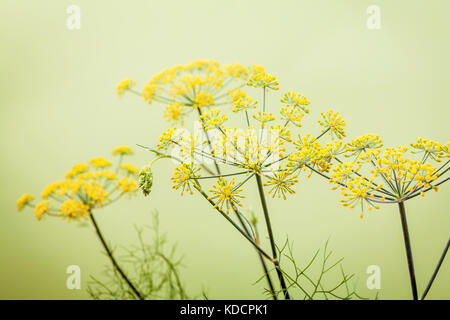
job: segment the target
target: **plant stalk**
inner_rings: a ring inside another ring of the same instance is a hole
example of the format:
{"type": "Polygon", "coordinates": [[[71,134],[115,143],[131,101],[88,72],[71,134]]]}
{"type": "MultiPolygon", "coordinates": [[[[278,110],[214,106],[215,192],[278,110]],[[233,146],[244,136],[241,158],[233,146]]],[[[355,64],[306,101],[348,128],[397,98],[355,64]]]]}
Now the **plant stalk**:
{"type": "MultiPolygon", "coordinates": [[[[277,299],[271,278],[266,265],[263,257],[261,253],[257,250],[256,250],[260,261],[262,265],[264,273],[265,276],[271,292],[273,300],[277,300],[277,299]]],[[[203,119],[201,119],[202,113],[200,109],[201,108],[197,108],[199,116],[199,118],[202,124],[202,127],[206,137],[208,145],[211,151],[212,151],[212,146],[211,141],[207,132],[203,119]]],[[[233,208],[233,210],[238,218],[239,221],[245,233],[250,237],[251,235],[235,208],[233,208]]],[[[217,175],[222,176],[223,176],[221,173],[220,168],[216,160],[214,158],[214,164],[216,169],[217,175]]],[[[248,120],[248,115],[247,117],[247,122],[248,120]]]]}
{"type": "Polygon", "coordinates": [[[90,210],[89,212],[89,216],[92,223],[101,242],[106,252],[114,267],[118,272],[122,278],[128,285],[133,292],[136,297],[141,300],[145,300],[144,299],[142,295],[136,288],[128,278],[122,269],[121,269],[113,255],[111,250],[107,244],[99,228],[92,212],[90,210]]]}
{"type": "Polygon", "coordinates": [[[256,177],[258,188],[260,198],[263,209],[267,229],[270,241],[272,252],[272,256],[277,274],[286,300],[290,300],[290,296],[287,289],[283,274],[280,269],[279,264],[277,257],[277,251],[275,243],[272,229],[271,225],[270,218],[264,193],[261,177],[260,175],[256,174],[256,177]]]}
{"type": "Polygon", "coordinates": [[[446,245],[435,269],[431,278],[430,279],[426,288],[422,295],[421,300],[424,300],[428,293],[437,275],[442,264],[449,249],[450,245],[450,237],[446,245]]]}
{"type": "Polygon", "coordinates": [[[405,246],[409,272],[410,277],[411,289],[412,290],[413,300],[418,300],[417,286],[412,252],[409,232],[408,228],[404,202],[402,201],[398,203],[401,220],[405,246]]]}
{"type": "MultiPolygon", "coordinates": [[[[276,295],[272,280],[269,273],[267,266],[260,252],[257,251],[258,256],[261,264],[263,268],[265,278],[266,278],[272,297],[273,300],[278,300],[277,295],[276,295]]],[[[238,211],[233,205],[233,210],[238,218],[245,232],[250,236],[250,232],[247,227],[246,227],[244,222],[240,216],[238,211]]]]}

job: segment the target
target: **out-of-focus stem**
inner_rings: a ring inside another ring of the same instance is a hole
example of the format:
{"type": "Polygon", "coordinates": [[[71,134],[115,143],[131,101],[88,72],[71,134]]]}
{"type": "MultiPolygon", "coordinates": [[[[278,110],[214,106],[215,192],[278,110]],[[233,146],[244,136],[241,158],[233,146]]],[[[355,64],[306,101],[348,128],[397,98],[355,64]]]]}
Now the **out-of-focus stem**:
{"type": "Polygon", "coordinates": [[[450,245],[450,237],[446,245],[435,269],[432,276],[429,281],[427,286],[422,295],[421,300],[424,300],[428,293],[437,275],[442,264],[449,249],[450,245]]]}
{"type": "Polygon", "coordinates": [[[111,250],[107,244],[100,230],[92,212],[90,210],[89,212],[89,216],[92,223],[101,242],[106,252],[114,267],[120,275],[130,288],[135,296],[140,300],[144,300],[144,299],[142,295],[128,278],[117,262],[113,255],[111,250]]]}

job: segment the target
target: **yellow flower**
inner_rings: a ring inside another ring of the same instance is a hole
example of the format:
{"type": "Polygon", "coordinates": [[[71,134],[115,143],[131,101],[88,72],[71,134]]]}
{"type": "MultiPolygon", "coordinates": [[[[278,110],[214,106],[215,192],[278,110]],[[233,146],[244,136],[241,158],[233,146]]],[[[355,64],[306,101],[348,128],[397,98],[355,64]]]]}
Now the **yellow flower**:
{"type": "MultiPolygon", "coordinates": [[[[74,165],[67,175],[65,180],[54,182],[45,187],[42,193],[42,198],[46,200],[39,203],[35,208],[35,215],[38,220],[52,208],[51,200],[55,200],[63,203],[59,208],[60,215],[71,220],[86,217],[90,210],[103,207],[118,199],[125,192],[130,194],[137,189],[137,184],[131,179],[124,176],[129,175],[136,175],[138,169],[133,165],[129,163],[125,163],[117,167],[114,171],[104,168],[111,165],[109,161],[103,158],[95,158],[90,161],[91,165],[102,170],[88,171],[89,166],[83,163],[74,165]],[[115,193],[119,187],[123,191],[119,194],[115,193]],[[114,195],[113,199],[110,198],[114,195]]],[[[20,198],[17,205],[19,211],[34,198],[30,195],[26,194],[20,198]]],[[[131,149],[125,146],[114,148],[113,155],[123,155],[132,153],[131,149]]]]}
{"type": "Polygon", "coordinates": [[[137,190],[137,186],[136,182],[133,179],[126,177],[119,180],[119,184],[122,193],[129,193],[133,192],[137,190]]]}
{"type": "Polygon", "coordinates": [[[233,108],[232,110],[233,112],[246,111],[251,108],[256,108],[257,102],[258,101],[253,101],[253,99],[246,94],[242,89],[238,88],[234,90],[229,90],[229,95],[233,104],[233,108]]]}
{"type": "Polygon", "coordinates": [[[241,64],[232,64],[228,65],[225,65],[224,68],[227,71],[228,75],[229,75],[235,78],[240,78],[244,79],[244,80],[248,78],[248,73],[249,73],[247,68],[242,66],[241,64]]]}
{"type": "Polygon", "coordinates": [[[266,186],[273,187],[267,193],[272,194],[272,198],[276,197],[286,199],[286,194],[294,194],[295,192],[291,187],[297,183],[298,181],[295,176],[292,176],[292,172],[287,170],[283,170],[275,173],[271,176],[266,175],[268,181],[263,185],[266,186]]]}
{"type": "Polygon", "coordinates": [[[34,200],[34,196],[31,196],[33,195],[27,193],[27,194],[22,195],[18,200],[17,203],[17,210],[20,211],[33,200],[34,200]]]}
{"type": "Polygon", "coordinates": [[[321,113],[323,120],[324,121],[318,121],[319,124],[325,128],[321,131],[324,132],[328,131],[332,137],[336,136],[339,140],[346,136],[344,129],[344,128],[346,124],[345,122],[337,112],[335,113],[334,114],[332,110],[329,110],[329,111],[325,113],[321,113]]]}
{"type": "Polygon", "coordinates": [[[35,208],[35,215],[38,221],[40,221],[42,217],[49,209],[49,201],[43,201],[39,203],[38,203],[35,208]]]}
{"type": "Polygon", "coordinates": [[[122,156],[127,155],[132,155],[133,153],[132,149],[130,147],[126,146],[119,146],[115,148],[114,148],[112,152],[113,157],[114,156],[118,155],[122,156]]]}
{"type": "Polygon", "coordinates": [[[205,107],[214,105],[214,99],[213,95],[209,92],[205,90],[201,90],[195,97],[193,107],[197,109],[201,109],[205,107]]]}
{"type": "Polygon", "coordinates": [[[103,186],[99,181],[95,180],[87,180],[79,182],[81,184],[80,188],[83,192],[85,196],[84,203],[88,204],[91,207],[95,206],[100,207],[109,199],[109,193],[105,190],[103,186]]]}
{"type": "Polygon", "coordinates": [[[49,184],[42,193],[41,197],[45,199],[52,195],[53,195],[63,186],[64,182],[63,181],[60,181],[49,184]]]}
{"type": "Polygon", "coordinates": [[[125,163],[121,165],[120,168],[126,172],[128,174],[135,174],[139,172],[139,169],[135,166],[129,163],[125,163]]]}
{"type": "Polygon", "coordinates": [[[117,86],[117,91],[118,95],[122,95],[127,91],[136,85],[136,83],[134,80],[127,78],[123,80],[119,82],[119,83],[117,86]]]}
{"type": "Polygon", "coordinates": [[[276,119],[271,112],[266,112],[258,111],[256,115],[253,115],[253,118],[256,120],[261,123],[261,128],[263,128],[267,122],[270,122],[275,120],[276,119]]]}
{"type": "Polygon", "coordinates": [[[284,106],[280,109],[281,119],[284,120],[288,121],[298,127],[301,127],[301,121],[304,115],[304,114],[299,111],[299,109],[288,105],[284,106]]]}
{"type": "Polygon", "coordinates": [[[218,208],[222,211],[225,206],[225,212],[229,215],[229,209],[236,206],[242,206],[239,199],[246,198],[238,194],[243,190],[236,187],[235,183],[234,177],[229,183],[225,178],[220,177],[217,181],[217,185],[213,185],[209,191],[214,195],[208,198],[208,199],[213,201],[217,200],[215,204],[214,208],[218,208]]]}
{"type": "Polygon", "coordinates": [[[445,157],[450,158],[450,142],[447,143],[447,145],[431,140],[420,138],[418,138],[415,142],[410,144],[416,151],[416,153],[422,152],[426,153],[425,157],[429,156],[437,162],[442,162],[441,158],[445,157]]]}
{"type": "Polygon", "coordinates": [[[275,77],[272,75],[267,73],[263,67],[259,65],[253,65],[251,69],[250,75],[248,80],[247,83],[248,86],[256,87],[260,87],[266,89],[278,90],[279,88],[279,84],[275,77]]]}
{"type": "Polygon", "coordinates": [[[195,166],[191,164],[184,163],[176,167],[175,167],[173,175],[171,179],[174,184],[173,189],[177,190],[181,188],[181,195],[183,195],[186,190],[191,194],[193,194],[191,186],[192,180],[200,176],[197,174],[199,170],[200,172],[200,168],[195,166]]]}
{"type": "Polygon", "coordinates": [[[356,138],[352,140],[352,142],[346,145],[346,151],[350,154],[347,156],[359,156],[359,155],[362,151],[366,151],[370,149],[378,149],[382,147],[383,147],[383,142],[379,135],[369,134],[367,134],[356,138]]]}
{"type": "Polygon", "coordinates": [[[174,122],[182,120],[185,114],[185,107],[178,103],[174,103],[167,106],[166,107],[166,114],[164,115],[167,119],[167,121],[174,121],[174,122]]]}
{"type": "Polygon", "coordinates": [[[379,208],[378,203],[389,203],[393,201],[407,200],[409,196],[414,196],[420,194],[424,196],[426,191],[433,189],[437,192],[438,188],[434,184],[439,177],[439,170],[434,166],[426,162],[426,156],[421,161],[410,159],[405,154],[410,150],[403,146],[381,150],[382,141],[376,135],[366,135],[355,139],[347,147],[347,151],[357,155],[353,161],[340,163],[335,166],[329,180],[335,185],[333,189],[341,188],[341,192],[344,197],[342,204],[351,208],[358,204],[363,208],[365,204],[369,204],[368,209],[379,208]]]}
{"type": "Polygon", "coordinates": [[[226,122],[228,120],[227,116],[225,114],[221,114],[221,110],[216,108],[217,109],[212,109],[209,111],[203,114],[200,118],[203,122],[206,130],[217,128],[221,127],[225,121],[226,122]]]}
{"type": "Polygon", "coordinates": [[[286,106],[289,106],[297,108],[302,110],[306,113],[310,112],[311,111],[305,107],[310,104],[310,101],[304,96],[295,92],[286,92],[281,100],[281,102],[286,104],[286,106]]]}
{"type": "Polygon", "coordinates": [[[341,192],[345,199],[340,201],[344,207],[354,208],[356,204],[360,204],[363,209],[364,203],[368,204],[369,211],[373,208],[377,209],[381,208],[379,206],[374,204],[371,200],[375,200],[373,193],[377,190],[381,189],[382,185],[375,186],[372,179],[365,179],[362,177],[358,176],[353,179],[348,179],[346,186],[341,188],[341,192]]]}
{"type": "Polygon", "coordinates": [[[172,145],[177,129],[176,127],[173,127],[168,129],[161,134],[159,138],[159,143],[157,146],[158,149],[163,150],[167,150],[168,147],[172,145]]]}
{"type": "Polygon", "coordinates": [[[96,157],[98,158],[94,158],[89,161],[92,166],[96,168],[104,168],[110,166],[111,166],[111,162],[101,157],[96,157]]]}
{"type": "Polygon", "coordinates": [[[66,173],[65,177],[68,178],[72,178],[75,176],[85,172],[89,170],[89,166],[88,165],[83,163],[78,163],[80,164],[75,164],[70,171],[66,173]]]}
{"type": "Polygon", "coordinates": [[[296,170],[304,168],[304,166],[308,165],[314,167],[318,167],[320,171],[327,171],[329,167],[329,154],[328,150],[323,148],[316,140],[316,139],[308,134],[302,137],[298,136],[300,137],[294,142],[296,149],[289,155],[288,159],[287,167],[292,170],[296,170]]]}
{"type": "Polygon", "coordinates": [[[81,218],[87,218],[89,214],[89,207],[85,204],[82,202],[78,200],[67,200],[61,205],[60,210],[60,215],[64,218],[66,218],[70,220],[77,220],[81,218]]]}
{"type": "MultiPolygon", "coordinates": [[[[96,172],[95,178],[99,179],[100,178],[106,178],[108,180],[113,180],[117,179],[117,176],[115,172],[108,170],[102,170],[104,171],[96,172]]],[[[132,166],[131,164],[130,166],[132,166]]]]}
{"type": "Polygon", "coordinates": [[[160,90],[160,86],[152,81],[149,81],[144,87],[142,91],[142,95],[145,101],[147,101],[150,105],[155,98],[157,91],[160,90]]]}

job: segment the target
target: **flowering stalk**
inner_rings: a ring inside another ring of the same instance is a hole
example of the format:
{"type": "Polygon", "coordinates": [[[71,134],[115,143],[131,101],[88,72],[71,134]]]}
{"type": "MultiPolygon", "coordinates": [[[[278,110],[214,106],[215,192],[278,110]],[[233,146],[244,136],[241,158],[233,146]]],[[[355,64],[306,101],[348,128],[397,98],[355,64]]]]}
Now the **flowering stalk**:
{"type": "MultiPolygon", "coordinates": [[[[279,90],[279,84],[275,77],[257,65],[247,68],[237,64],[224,66],[215,61],[206,60],[166,69],[152,78],[142,90],[142,97],[149,103],[156,101],[166,105],[164,117],[171,122],[183,124],[184,119],[192,112],[198,115],[203,130],[201,136],[173,126],[162,133],[156,150],[151,151],[168,158],[170,151],[178,151],[178,164],[172,177],[175,189],[192,194],[196,189],[261,253],[258,241],[251,226],[249,230],[237,209],[244,197],[242,188],[255,174],[267,229],[273,254],[269,258],[274,264],[278,263],[273,233],[264,193],[264,187],[271,196],[286,199],[287,195],[296,193],[293,188],[302,172],[316,173],[326,178],[334,185],[333,189],[340,188],[344,198],[341,202],[343,206],[351,208],[360,205],[362,210],[379,209],[380,204],[398,204],[400,209],[407,253],[411,274],[412,287],[416,287],[413,272],[412,255],[403,202],[432,190],[438,191],[438,186],[450,179],[441,177],[450,170],[448,160],[439,170],[426,161],[431,159],[441,163],[441,158],[450,157],[449,149],[450,143],[446,145],[420,138],[412,146],[415,151],[425,152],[422,162],[406,158],[405,153],[410,150],[405,147],[389,148],[382,152],[383,143],[379,136],[370,134],[359,137],[347,144],[343,143],[346,123],[339,114],[331,110],[321,113],[322,118],[318,122],[323,129],[318,136],[297,133],[292,136],[290,128],[301,128],[303,116],[309,113],[307,97],[295,92],[286,92],[280,100],[283,106],[279,108],[279,124],[276,115],[266,111],[266,90],[279,90]],[[263,89],[261,110],[252,112],[259,103],[242,90],[246,86],[263,89]],[[224,126],[231,116],[239,113],[244,114],[248,129],[224,126]],[[212,181],[209,195],[198,186],[200,181],[212,181]],[[214,162],[216,169],[215,173],[202,163],[204,159],[214,162]],[[339,160],[339,155],[355,159],[346,162],[339,160]],[[214,144],[210,139],[210,129],[216,132],[214,144]],[[231,209],[236,215],[237,223],[228,216],[231,209]],[[331,138],[331,142],[321,143],[325,134],[331,138]],[[201,167],[210,175],[200,176],[201,167]],[[225,105],[231,106],[231,114],[226,113],[225,105]],[[221,170],[222,166],[231,169],[231,173],[221,170]],[[228,93],[221,93],[229,86],[228,93]],[[206,145],[210,148],[204,151],[206,145]]],[[[126,79],[117,86],[119,95],[131,90],[136,82],[126,79]]],[[[275,265],[285,297],[290,297],[282,276],[275,265]]]]}
{"type": "MultiPolygon", "coordinates": [[[[321,136],[329,133],[333,141],[326,145],[326,151],[309,135],[298,137],[298,141],[292,141],[289,126],[302,127],[301,118],[310,111],[307,107],[310,103],[306,97],[295,92],[286,92],[280,101],[284,106],[280,108],[280,118],[285,125],[271,124],[277,118],[270,112],[266,112],[266,90],[279,90],[279,84],[274,76],[266,72],[262,66],[254,65],[248,69],[238,64],[221,66],[217,61],[206,60],[167,69],[152,78],[142,91],[142,95],[149,104],[155,101],[166,104],[165,118],[169,121],[183,124],[184,119],[192,112],[198,116],[202,129],[201,136],[173,126],[161,134],[157,147],[160,151],[148,149],[160,156],[174,159],[181,164],[175,168],[173,177],[174,189],[181,189],[181,194],[197,190],[245,237],[249,240],[261,254],[261,249],[251,224],[247,227],[237,208],[242,205],[240,199],[245,198],[242,187],[255,175],[259,183],[260,198],[263,199],[263,210],[273,256],[263,254],[259,256],[273,298],[277,297],[263,257],[268,258],[275,266],[285,298],[289,298],[285,281],[279,269],[275,242],[263,189],[268,186],[268,193],[275,197],[286,199],[286,195],[295,193],[292,187],[297,181],[298,169],[309,163],[320,170],[327,170],[330,154],[337,152],[342,143],[334,141],[335,136],[338,140],[345,136],[343,129],[345,124],[339,114],[329,111],[322,115],[323,121],[318,122],[323,128],[321,136]],[[244,114],[248,129],[243,130],[223,126],[228,119],[225,109],[215,107],[229,105],[234,114],[244,114]],[[259,103],[241,89],[247,86],[263,89],[262,110],[249,114],[259,103]],[[216,183],[209,189],[210,195],[200,188],[199,181],[215,179],[216,183]],[[213,173],[202,163],[204,158],[213,162],[217,173],[213,173]],[[223,173],[221,165],[241,170],[239,172],[223,173]],[[292,142],[295,150],[289,153],[284,145],[292,142]],[[209,176],[199,176],[201,167],[208,172],[209,176]],[[210,138],[210,130],[216,131],[214,144],[210,138]],[[176,158],[169,151],[175,149],[179,152],[176,158]],[[228,215],[230,211],[234,212],[236,218],[232,219],[228,215]],[[221,93],[229,84],[231,89],[226,93],[221,93]],[[251,125],[250,120],[256,122],[256,126],[251,125]],[[244,175],[241,181],[235,181],[244,175]]],[[[126,90],[137,94],[132,88],[136,82],[126,78],[117,88],[120,97],[126,90]]]]}
{"type": "Polygon", "coordinates": [[[277,258],[277,251],[275,243],[272,229],[268,210],[263,189],[263,186],[260,175],[255,175],[258,187],[258,190],[263,210],[264,216],[269,237],[272,251],[272,255],[277,274],[284,294],[285,298],[289,300],[290,298],[285,282],[283,275],[280,269],[279,262],[277,258]]]}
{"type": "Polygon", "coordinates": [[[413,300],[418,300],[417,286],[416,281],[412,251],[409,232],[408,227],[405,209],[404,202],[400,202],[398,203],[401,220],[402,228],[404,239],[406,253],[408,265],[411,287],[413,298],[413,300]]]}
{"type": "MultiPolygon", "coordinates": [[[[340,188],[344,198],[341,202],[343,206],[353,208],[356,204],[360,204],[363,211],[366,206],[370,210],[380,208],[379,204],[397,204],[399,209],[412,294],[413,300],[418,300],[418,294],[410,236],[408,228],[405,206],[404,202],[420,195],[424,197],[426,193],[432,190],[438,191],[440,185],[450,179],[443,177],[450,169],[448,160],[438,168],[426,161],[433,160],[440,164],[444,158],[450,158],[450,142],[443,144],[430,140],[419,138],[409,145],[413,148],[401,146],[396,148],[387,148],[382,152],[383,143],[380,137],[372,134],[368,134],[355,139],[346,146],[346,157],[354,157],[353,161],[343,162],[336,158],[338,164],[334,167],[331,176],[321,175],[337,186],[332,189],[340,188]],[[407,151],[414,154],[423,153],[422,160],[407,158],[407,151]],[[363,171],[365,166],[371,167],[363,171]],[[382,179],[378,183],[377,179],[382,179]]],[[[446,252],[445,249],[441,259],[422,297],[427,294],[439,269],[446,252]]]]}
{"type": "Polygon", "coordinates": [[[144,299],[142,295],[136,288],[126,275],[117,262],[113,255],[111,250],[107,244],[105,240],[99,227],[98,226],[93,214],[92,211],[89,211],[89,216],[92,223],[95,229],[96,233],[100,240],[111,262],[116,270],[127,284],[130,288],[135,296],[140,300],[144,299]]]}
{"type": "MultiPolygon", "coordinates": [[[[271,293],[273,300],[277,300],[277,296],[275,292],[273,284],[265,262],[260,252],[257,251],[258,256],[264,272],[265,277],[271,293]]],[[[213,147],[206,128],[205,122],[202,116],[201,108],[197,108],[198,112],[200,120],[201,120],[202,128],[205,134],[209,148],[213,151],[213,147]]],[[[246,234],[249,236],[251,235],[244,223],[239,212],[235,206],[233,206],[233,210],[246,234]]],[[[226,176],[221,174],[220,168],[216,160],[214,159],[214,163],[218,176],[226,176]]],[[[248,120],[248,114],[247,116],[247,122],[248,120]]]]}
{"type": "Polygon", "coordinates": [[[119,156],[119,160],[115,170],[109,170],[113,163],[101,157],[92,159],[87,163],[76,164],[65,175],[65,179],[49,184],[42,193],[42,201],[36,204],[32,204],[34,197],[29,194],[24,194],[17,202],[17,208],[19,212],[26,206],[34,208],[35,217],[40,221],[46,217],[58,217],[71,221],[90,220],[109,258],[115,269],[130,288],[136,298],[143,299],[142,295],[133,284],[118,264],[105,240],[93,214],[93,209],[103,208],[126,196],[132,197],[139,188],[134,180],[138,171],[137,167],[129,163],[121,163],[124,156],[134,154],[128,146],[121,146],[113,149],[112,156],[119,156]]]}
{"type": "Polygon", "coordinates": [[[432,276],[429,281],[426,288],[423,293],[421,297],[421,300],[424,300],[426,297],[437,275],[442,264],[449,249],[450,245],[450,237],[441,255],[441,256],[435,269],[432,276]]]}

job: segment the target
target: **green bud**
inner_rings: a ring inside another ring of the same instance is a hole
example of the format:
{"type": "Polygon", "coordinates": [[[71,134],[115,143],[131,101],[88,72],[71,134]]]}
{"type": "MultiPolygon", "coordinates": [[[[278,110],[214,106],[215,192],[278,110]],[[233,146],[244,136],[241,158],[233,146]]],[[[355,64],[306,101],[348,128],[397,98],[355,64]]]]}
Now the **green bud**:
{"type": "Polygon", "coordinates": [[[148,165],[141,169],[138,175],[138,181],[139,187],[145,196],[147,196],[150,194],[153,183],[153,175],[151,169],[152,168],[148,165]]]}

